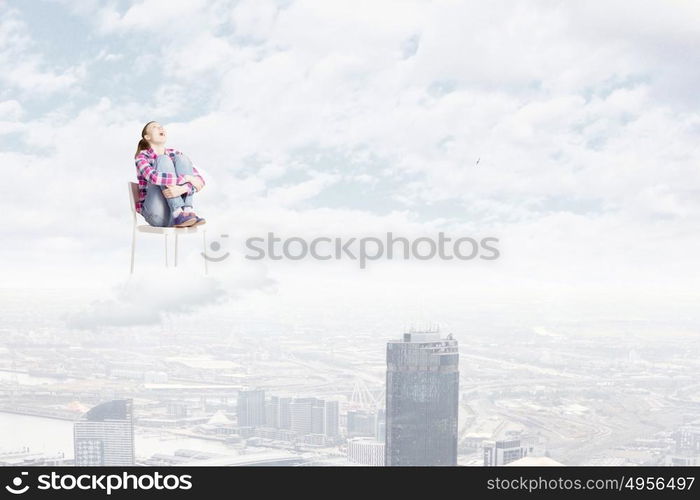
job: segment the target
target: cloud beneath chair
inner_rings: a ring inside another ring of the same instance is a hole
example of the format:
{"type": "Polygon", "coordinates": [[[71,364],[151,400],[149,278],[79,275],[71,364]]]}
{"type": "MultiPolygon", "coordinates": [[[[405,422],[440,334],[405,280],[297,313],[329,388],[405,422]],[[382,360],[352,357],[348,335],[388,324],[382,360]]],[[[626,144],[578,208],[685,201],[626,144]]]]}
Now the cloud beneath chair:
{"type": "Polygon", "coordinates": [[[223,267],[216,267],[217,276],[204,276],[200,273],[192,271],[185,271],[181,268],[171,269],[160,268],[134,275],[128,280],[113,288],[110,296],[96,300],[82,311],[66,318],[69,327],[79,329],[97,329],[105,327],[127,327],[157,325],[165,318],[199,313],[204,309],[223,304],[255,290],[268,290],[275,283],[264,275],[264,270],[257,267],[249,268],[247,273],[238,273],[234,276],[225,271],[223,267]]]}

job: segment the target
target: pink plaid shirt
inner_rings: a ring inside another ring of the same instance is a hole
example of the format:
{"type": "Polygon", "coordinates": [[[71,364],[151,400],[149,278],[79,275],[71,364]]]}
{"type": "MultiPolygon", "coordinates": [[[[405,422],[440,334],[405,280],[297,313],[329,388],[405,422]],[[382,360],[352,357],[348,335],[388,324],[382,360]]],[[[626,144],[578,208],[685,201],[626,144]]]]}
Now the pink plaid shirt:
{"type": "MultiPolygon", "coordinates": [[[[186,184],[188,185],[190,194],[197,192],[192,184],[185,182],[183,176],[176,176],[175,174],[167,172],[159,172],[155,167],[157,155],[152,148],[145,150],[141,150],[135,159],[139,189],[139,196],[136,202],[136,212],[141,213],[147,192],[147,187],[149,183],[163,186],[168,186],[186,184]]],[[[174,161],[176,155],[184,154],[172,148],[166,148],[165,151],[174,161]]],[[[205,180],[193,165],[193,174],[199,178],[203,184],[205,180]]]]}

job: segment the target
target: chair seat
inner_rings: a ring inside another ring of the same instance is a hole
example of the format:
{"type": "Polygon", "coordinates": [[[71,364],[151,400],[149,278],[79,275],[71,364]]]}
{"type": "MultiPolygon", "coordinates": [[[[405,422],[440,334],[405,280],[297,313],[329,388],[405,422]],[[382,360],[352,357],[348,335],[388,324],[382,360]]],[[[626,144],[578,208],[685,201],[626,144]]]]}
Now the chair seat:
{"type": "Polygon", "coordinates": [[[149,225],[138,225],[136,228],[138,232],[161,234],[171,234],[194,233],[198,232],[200,226],[178,228],[174,227],[157,227],[149,225]]]}
{"type": "MultiPolygon", "coordinates": [[[[146,224],[137,225],[136,201],[139,195],[139,187],[138,183],[132,182],[128,182],[130,204],[130,208],[133,218],[133,228],[131,250],[131,262],[130,271],[133,276],[134,268],[136,237],[137,232],[143,233],[160,234],[165,235],[165,267],[168,268],[168,235],[173,233],[175,246],[174,259],[174,264],[176,268],[178,264],[178,236],[182,234],[189,234],[198,233],[201,227],[203,236],[202,241],[204,248],[206,254],[206,229],[202,226],[187,227],[183,228],[167,227],[156,227],[146,224]]],[[[205,275],[208,273],[208,259],[202,259],[205,275]]]]}

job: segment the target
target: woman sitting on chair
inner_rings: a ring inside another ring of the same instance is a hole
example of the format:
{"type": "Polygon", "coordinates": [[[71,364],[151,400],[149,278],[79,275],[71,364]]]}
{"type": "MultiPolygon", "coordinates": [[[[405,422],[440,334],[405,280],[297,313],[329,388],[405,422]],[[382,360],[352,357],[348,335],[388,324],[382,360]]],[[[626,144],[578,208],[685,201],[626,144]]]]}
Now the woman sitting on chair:
{"type": "Polygon", "coordinates": [[[197,216],[193,208],[194,193],[201,191],[205,184],[204,180],[187,156],[176,150],[164,147],[167,136],[165,130],[157,121],[151,121],[144,126],[135,156],[135,161],[140,194],[136,203],[136,211],[141,214],[150,225],[160,227],[188,227],[205,223],[205,219],[197,216]]]}

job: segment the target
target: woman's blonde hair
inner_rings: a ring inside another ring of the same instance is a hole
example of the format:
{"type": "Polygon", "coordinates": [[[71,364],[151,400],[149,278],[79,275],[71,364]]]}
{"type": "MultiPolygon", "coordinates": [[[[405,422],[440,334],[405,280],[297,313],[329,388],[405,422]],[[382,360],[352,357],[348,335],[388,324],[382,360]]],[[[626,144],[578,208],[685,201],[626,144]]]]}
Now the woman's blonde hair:
{"type": "Polygon", "coordinates": [[[141,138],[138,143],[137,148],[135,155],[135,157],[143,150],[151,148],[149,142],[143,137],[146,135],[147,129],[150,124],[155,123],[155,121],[149,121],[143,128],[141,135],[141,138]]]}

